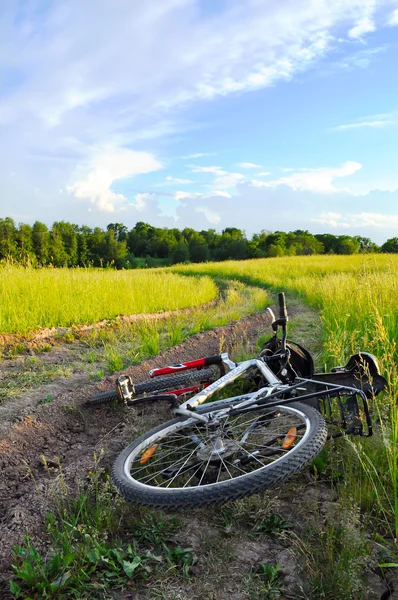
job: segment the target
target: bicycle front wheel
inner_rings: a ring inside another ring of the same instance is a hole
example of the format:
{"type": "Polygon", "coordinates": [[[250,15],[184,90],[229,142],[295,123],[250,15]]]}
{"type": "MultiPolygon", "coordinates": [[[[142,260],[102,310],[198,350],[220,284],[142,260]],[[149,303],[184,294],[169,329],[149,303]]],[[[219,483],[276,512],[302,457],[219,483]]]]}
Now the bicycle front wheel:
{"type": "Polygon", "coordinates": [[[249,412],[230,415],[224,410],[213,412],[211,421],[204,423],[192,418],[177,418],[152,429],[127,447],[117,458],[112,471],[112,479],[124,497],[138,504],[159,508],[191,508],[209,505],[218,505],[262,491],[290,478],[293,474],[304,468],[321,450],[327,438],[327,428],[322,415],[312,407],[299,402],[270,408],[262,407],[249,412]]]}

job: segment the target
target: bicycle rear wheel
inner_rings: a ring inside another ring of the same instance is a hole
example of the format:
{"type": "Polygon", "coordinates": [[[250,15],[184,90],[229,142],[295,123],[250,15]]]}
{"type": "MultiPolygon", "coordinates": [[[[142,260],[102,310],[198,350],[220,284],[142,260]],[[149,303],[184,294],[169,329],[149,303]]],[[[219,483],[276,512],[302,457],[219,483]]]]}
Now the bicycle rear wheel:
{"type": "MultiPolygon", "coordinates": [[[[192,386],[204,382],[215,380],[217,377],[214,369],[208,368],[204,369],[181,373],[164,377],[157,377],[144,382],[135,384],[135,397],[145,394],[154,394],[158,392],[171,391],[179,388],[192,386]]],[[[94,396],[87,401],[87,405],[98,405],[118,401],[118,396],[115,388],[114,390],[100,393],[94,396]]]]}
{"type": "Polygon", "coordinates": [[[159,508],[191,508],[209,505],[217,505],[262,491],[290,478],[293,474],[302,469],[318,454],[326,441],[327,429],[322,415],[310,406],[298,403],[269,408],[263,407],[250,412],[228,415],[225,410],[214,411],[212,422],[206,424],[192,418],[177,418],[152,429],[127,447],[116,460],[112,472],[112,480],[124,497],[138,504],[159,508]]]}

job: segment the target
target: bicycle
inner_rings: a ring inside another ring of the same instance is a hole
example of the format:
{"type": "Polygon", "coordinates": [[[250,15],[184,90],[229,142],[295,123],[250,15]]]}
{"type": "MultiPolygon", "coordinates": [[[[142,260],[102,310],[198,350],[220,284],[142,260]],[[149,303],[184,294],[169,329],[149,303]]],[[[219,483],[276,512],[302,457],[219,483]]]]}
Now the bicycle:
{"type": "MultiPolygon", "coordinates": [[[[130,405],[166,399],[170,404],[173,418],[142,435],[121,452],[114,463],[111,474],[113,482],[125,498],[138,504],[159,508],[193,508],[210,505],[217,505],[262,491],[287,480],[311,462],[321,450],[328,438],[349,435],[372,436],[372,423],[367,401],[386,388],[386,380],[381,376],[377,360],[373,355],[363,352],[353,355],[345,366],[336,367],[329,373],[314,374],[314,363],[310,353],[300,345],[287,339],[288,318],[284,294],[279,293],[279,316],[276,320],[271,309],[273,335],[264,345],[259,357],[236,364],[226,354],[154,370],[150,374],[153,380],[135,386],[129,377],[123,376],[117,381],[117,392],[107,392],[107,401],[111,396],[130,405]],[[229,384],[242,380],[249,389],[231,397],[209,401],[229,384]],[[180,404],[178,396],[187,394],[191,396],[180,404]],[[216,365],[220,370],[217,376],[211,367],[216,365]]],[[[99,395],[90,402],[99,403],[99,395]]]]}

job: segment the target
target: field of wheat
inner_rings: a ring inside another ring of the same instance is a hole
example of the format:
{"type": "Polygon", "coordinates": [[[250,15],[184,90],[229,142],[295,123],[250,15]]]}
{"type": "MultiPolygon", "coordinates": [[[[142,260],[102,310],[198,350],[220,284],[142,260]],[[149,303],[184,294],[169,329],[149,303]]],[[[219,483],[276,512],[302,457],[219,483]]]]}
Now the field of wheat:
{"type": "Polygon", "coordinates": [[[95,323],[103,319],[110,319],[122,314],[130,315],[142,313],[148,314],[164,311],[172,311],[189,307],[199,306],[212,300],[217,296],[217,287],[209,277],[202,277],[199,282],[195,279],[155,270],[147,271],[121,271],[94,269],[62,269],[53,268],[39,269],[25,268],[6,265],[0,268],[0,333],[24,333],[46,327],[79,325],[95,323]]]}

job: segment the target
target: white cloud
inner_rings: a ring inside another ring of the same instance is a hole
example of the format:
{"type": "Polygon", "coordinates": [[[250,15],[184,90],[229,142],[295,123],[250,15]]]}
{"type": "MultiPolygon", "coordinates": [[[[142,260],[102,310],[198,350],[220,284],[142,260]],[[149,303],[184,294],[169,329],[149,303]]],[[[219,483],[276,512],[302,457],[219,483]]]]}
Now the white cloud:
{"type": "Polygon", "coordinates": [[[195,207],[195,211],[199,213],[203,213],[205,216],[208,222],[214,225],[217,225],[220,221],[220,216],[216,213],[210,209],[205,207],[200,206],[196,206],[198,207],[195,207]]]}
{"type": "Polygon", "coordinates": [[[352,129],[363,128],[380,128],[388,126],[396,125],[398,122],[398,111],[393,111],[388,113],[381,113],[364,117],[357,120],[352,123],[341,125],[333,128],[332,130],[339,131],[343,131],[352,129]]]}
{"type": "Polygon", "coordinates": [[[323,225],[328,225],[336,228],[341,227],[346,228],[350,227],[349,223],[345,220],[341,214],[333,212],[327,212],[327,211],[320,213],[317,217],[311,218],[312,223],[313,222],[319,223],[323,225]]]}
{"type": "Polygon", "coordinates": [[[189,184],[193,183],[192,180],[188,179],[179,178],[175,178],[171,176],[167,176],[166,178],[166,182],[170,184],[178,183],[179,184],[189,184]]]}
{"type": "Polygon", "coordinates": [[[216,190],[209,193],[209,197],[213,196],[217,196],[221,197],[230,198],[232,197],[228,192],[219,190],[216,190]]]}
{"type": "Polygon", "coordinates": [[[387,23],[390,26],[397,26],[398,24],[398,8],[394,10],[389,16],[387,23]]]}
{"type": "MultiPolygon", "coordinates": [[[[100,211],[109,212],[114,212],[116,206],[128,201],[122,194],[117,194],[110,189],[115,181],[161,169],[162,165],[150,154],[146,152],[137,152],[129,149],[113,147],[101,150],[93,157],[88,172],[84,178],[76,181],[66,188],[78,199],[89,201],[100,211]]],[[[139,193],[136,197],[137,207],[141,207],[145,196],[139,193]]]]}
{"type": "Polygon", "coordinates": [[[141,212],[145,209],[147,204],[147,200],[152,197],[154,197],[155,196],[149,193],[139,193],[135,195],[135,202],[133,205],[136,210],[140,212],[141,212]]]}
{"type": "Polygon", "coordinates": [[[263,171],[265,172],[260,172],[255,175],[257,177],[264,177],[270,175],[270,172],[267,172],[263,171]]]}
{"type": "Polygon", "coordinates": [[[398,214],[385,214],[365,212],[360,213],[343,215],[344,214],[329,212],[323,212],[319,215],[311,219],[311,221],[324,225],[328,225],[334,228],[373,227],[384,229],[389,229],[394,227],[398,227],[398,214]]]}
{"type": "Polygon", "coordinates": [[[267,187],[274,188],[283,185],[288,186],[295,191],[309,191],[319,193],[333,193],[339,190],[333,185],[334,179],[341,178],[352,175],[362,167],[360,163],[353,161],[348,161],[336,168],[324,167],[305,170],[299,170],[291,175],[270,181],[262,181],[254,180],[250,182],[253,187],[267,187]]]}
{"type": "Polygon", "coordinates": [[[249,162],[240,162],[242,163],[237,163],[236,167],[237,166],[241,168],[246,169],[261,168],[261,165],[249,162]]]}
{"type": "Polygon", "coordinates": [[[211,184],[211,187],[225,189],[234,188],[238,182],[244,181],[244,175],[239,173],[225,171],[221,167],[215,166],[201,166],[191,165],[191,171],[197,173],[209,173],[214,174],[214,178],[211,184]]]}
{"type": "Polygon", "coordinates": [[[349,37],[354,38],[362,38],[365,34],[373,32],[377,29],[372,19],[368,17],[363,17],[365,18],[360,19],[356,25],[351,29],[350,29],[348,33],[349,37]]]}
{"type": "Polygon", "coordinates": [[[202,153],[194,153],[179,157],[182,159],[194,159],[203,157],[212,156],[216,155],[218,153],[209,152],[206,152],[202,153]]]}
{"type": "Polygon", "coordinates": [[[201,166],[191,165],[191,171],[197,173],[224,173],[224,171],[222,171],[221,167],[217,166],[201,166]]]}
{"type": "Polygon", "coordinates": [[[341,130],[339,131],[351,129],[368,127],[373,128],[378,128],[393,124],[394,122],[395,121],[390,121],[384,120],[386,121],[365,121],[343,125],[338,126],[333,129],[336,130],[341,130]]]}

